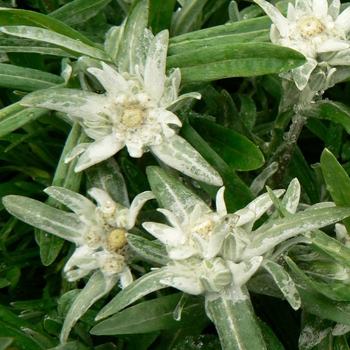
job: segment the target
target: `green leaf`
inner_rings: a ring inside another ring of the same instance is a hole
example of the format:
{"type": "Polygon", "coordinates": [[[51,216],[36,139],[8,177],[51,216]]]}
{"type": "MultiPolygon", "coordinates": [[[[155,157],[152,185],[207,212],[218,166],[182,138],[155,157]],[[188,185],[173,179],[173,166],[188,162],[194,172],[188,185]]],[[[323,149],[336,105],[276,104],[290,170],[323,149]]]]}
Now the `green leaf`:
{"type": "Polygon", "coordinates": [[[0,137],[2,137],[21,127],[26,124],[35,120],[44,115],[48,112],[48,109],[40,108],[30,108],[22,107],[18,102],[1,109],[0,112],[0,137]]]}
{"type": "Polygon", "coordinates": [[[206,318],[202,299],[196,298],[192,298],[186,302],[181,314],[181,320],[174,320],[174,311],[181,298],[182,293],[177,293],[172,295],[157,298],[153,300],[143,302],[118,313],[110,318],[96,325],[90,332],[95,335],[110,335],[125,334],[146,333],[166,329],[174,329],[192,326],[196,320],[206,318]]]}
{"type": "MultiPolygon", "coordinates": [[[[65,163],[65,158],[72,148],[76,145],[85,141],[87,137],[78,123],[75,123],[72,128],[70,133],[67,139],[58,164],[52,181],[52,185],[67,188],[73,191],[79,191],[80,184],[82,176],[82,173],[77,173],[73,170],[77,161],[76,158],[69,163],[65,163]]],[[[64,243],[63,239],[57,236],[49,234],[42,230],[37,229],[35,232],[36,239],[40,247],[40,253],[41,259],[44,265],[48,266],[55,260],[61,249],[64,243]]],[[[52,198],[47,199],[47,205],[54,206],[58,205],[62,209],[64,208],[52,198]]]]}
{"type": "Polygon", "coordinates": [[[314,117],[314,118],[330,120],[337,123],[341,124],[349,134],[350,132],[350,108],[344,104],[336,101],[327,100],[323,100],[316,103],[312,107],[308,113],[310,117],[314,117]]]}
{"type": "Polygon", "coordinates": [[[264,157],[262,153],[255,144],[250,141],[244,136],[231,129],[226,128],[220,125],[203,118],[190,118],[190,123],[203,138],[224,161],[235,170],[244,171],[254,170],[262,166],[264,162],[264,157]]]}
{"type": "MultiPolygon", "coordinates": [[[[300,335],[299,342],[299,349],[302,350],[318,349],[313,347],[315,347],[323,341],[328,334],[332,331],[334,322],[326,319],[322,319],[316,316],[312,315],[306,315],[302,330],[300,335]]],[[[333,346],[330,344],[328,345],[331,346],[326,348],[330,348],[333,346]]]]}
{"type": "MultiPolygon", "coordinates": [[[[123,176],[117,163],[113,158],[109,158],[109,159],[93,166],[86,170],[88,176],[91,183],[92,187],[96,187],[103,190],[107,192],[115,202],[120,204],[126,207],[129,207],[129,201],[128,194],[125,182],[123,176]]],[[[143,191],[137,192],[139,193],[143,191]]]]}
{"type": "Polygon", "coordinates": [[[13,89],[17,89],[23,91],[32,91],[49,88],[58,84],[63,83],[63,79],[59,76],[45,72],[33,69],[15,66],[16,65],[4,64],[0,64],[0,86],[13,89]]]}
{"type": "Polygon", "coordinates": [[[210,185],[219,186],[223,184],[220,176],[217,171],[213,168],[191,144],[181,137],[175,134],[171,138],[164,140],[160,145],[152,146],[151,149],[152,153],[164,163],[192,178],[210,185]]]}
{"type": "Polygon", "coordinates": [[[248,249],[244,252],[242,258],[248,259],[254,256],[263,254],[280,243],[299,234],[314,230],[337,222],[350,215],[350,208],[346,207],[331,207],[329,208],[322,208],[306,210],[302,212],[299,212],[291,216],[269,221],[263,225],[254,232],[254,238],[248,249]]]}
{"type": "Polygon", "coordinates": [[[311,290],[305,286],[298,286],[298,290],[302,300],[302,307],[305,311],[323,318],[329,319],[339,323],[344,324],[350,325],[350,306],[349,302],[341,301],[334,301],[319,293],[313,290],[311,290]]]}
{"type": "MultiPolygon", "coordinates": [[[[350,206],[350,180],[348,175],[341,165],[339,163],[335,157],[329,150],[325,149],[322,153],[321,158],[321,166],[326,184],[327,188],[331,195],[334,202],[339,206],[350,206]]],[[[350,219],[345,219],[344,223],[349,233],[350,231],[350,219]]]]}
{"type": "Polygon", "coordinates": [[[149,19],[149,25],[152,29],[152,31],[155,35],[159,32],[165,29],[169,29],[174,8],[176,0],[169,0],[165,1],[161,0],[150,0],[149,19]]]}
{"type": "Polygon", "coordinates": [[[149,184],[145,175],[141,170],[139,167],[129,160],[127,158],[123,157],[121,160],[121,166],[126,179],[128,182],[129,193],[130,197],[133,197],[140,193],[145,191],[150,190],[149,184]]]}
{"type": "Polygon", "coordinates": [[[228,44],[206,47],[168,57],[167,64],[168,69],[177,67],[181,69],[182,83],[211,81],[231,77],[248,77],[260,75],[280,73],[297,67],[305,63],[305,57],[300,53],[288,48],[267,43],[239,43],[235,44],[228,44]]]}
{"type": "Polygon", "coordinates": [[[149,7],[148,6],[148,1],[140,1],[128,16],[123,35],[118,52],[117,60],[120,71],[132,73],[135,73],[135,66],[137,65],[142,67],[144,65],[145,57],[144,47],[145,37],[145,28],[147,28],[149,7]]]}
{"type": "Polygon", "coordinates": [[[112,0],[76,0],[66,4],[55,11],[50,13],[48,16],[57,20],[61,21],[70,26],[86,22],[90,18],[94,16],[104,8],[112,0]]]}
{"type": "Polygon", "coordinates": [[[187,52],[202,48],[227,44],[257,42],[269,41],[270,37],[269,35],[271,23],[271,20],[266,16],[264,17],[257,18],[231,23],[227,23],[224,25],[216,26],[176,36],[170,39],[169,50],[168,52],[169,56],[186,53],[187,52]]]}
{"type": "MultiPolygon", "coordinates": [[[[19,317],[11,312],[7,310],[7,308],[0,304],[0,337],[7,337],[14,338],[12,345],[17,348],[21,349],[42,350],[44,347],[40,344],[37,343],[37,339],[33,339],[28,332],[23,331],[23,327],[27,330],[31,330],[37,334],[38,334],[39,330],[32,324],[24,319],[19,317]]],[[[41,332],[41,336],[45,338],[47,342],[53,346],[52,339],[47,335],[41,332]]]]}
{"type": "Polygon", "coordinates": [[[85,226],[75,214],[65,212],[51,207],[38,201],[28,198],[14,195],[10,195],[3,198],[4,205],[11,214],[23,221],[33,226],[41,229],[73,242],[80,237],[85,228],[85,226]]]}
{"type": "MultiPolygon", "coordinates": [[[[225,191],[225,200],[228,212],[234,212],[245,206],[255,198],[255,197],[248,187],[236,174],[215,152],[200,136],[190,125],[189,123],[185,122],[181,130],[181,135],[189,141],[196,149],[200,150],[202,155],[210,164],[214,166],[221,176],[224,182],[226,190],[225,191]]],[[[217,190],[216,189],[215,190],[214,198],[217,190]]]]}
{"type": "Polygon", "coordinates": [[[350,269],[350,248],[341,243],[323,232],[319,230],[314,230],[314,231],[306,233],[305,236],[311,239],[313,248],[322,252],[334,259],[339,263],[344,265],[350,269]]]}
{"type": "Polygon", "coordinates": [[[186,33],[191,30],[191,29],[196,23],[201,15],[204,6],[208,0],[195,0],[191,1],[186,1],[182,7],[180,11],[176,12],[173,16],[171,27],[171,36],[175,36],[186,33]]]}
{"type": "Polygon", "coordinates": [[[244,286],[242,289],[239,287],[230,286],[230,296],[221,293],[220,296],[211,299],[209,295],[206,298],[206,308],[207,314],[214,323],[219,335],[221,344],[223,350],[248,350],[257,349],[262,350],[267,349],[260,330],[257,320],[248,292],[244,286]]]}
{"type": "Polygon", "coordinates": [[[99,270],[93,274],[84,288],[78,295],[71,306],[65,318],[60,338],[62,343],[65,343],[68,337],[69,333],[71,329],[77,321],[95,302],[105,295],[113,288],[117,281],[119,277],[117,276],[105,277],[103,273],[99,270]]]}
{"type": "Polygon", "coordinates": [[[74,57],[74,55],[58,48],[50,46],[49,44],[43,42],[35,41],[27,39],[22,39],[14,37],[9,37],[0,32],[0,50],[9,53],[35,53],[45,55],[59,56],[68,57],[74,57]]]}
{"type": "Polygon", "coordinates": [[[71,39],[78,40],[87,45],[98,48],[97,44],[94,43],[78,32],[67,25],[55,19],[37,12],[17,9],[10,9],[2,7],[0,9],[0,23],[4,26],[29,26],[38,27],[53,31],[55,32],[71,38],[71,39]]]}
{"type": "Polygon", "coordinates": [[[293,153],[289,166],[288,172],[290,176],[298,178],[300,182],[303,189],[309,198],[311,203],[315,203],[319,202],[321,194],[321,187],[317,181],[316,174],[311,168],[309,164],[304,157],[302,152],[299,147],[296,147],[293,153]]]}
{"type": "Polygon", "coordinates": [[[328,283],[323,283],[317,282],[308,277],[291,259],[287,257],[286,259],[289,266],[298,277],[303,280],[303,282],[311,288],[321,293],[327,297],[333,300],[342,301],[350,301],[349,289],[348,285],[341,282],[333,281],[335,282],[330,284],[328,283]]]}
{"type": "Polygon", "coordinates": [[[161,269],[157,269],[143,276],[136,280],[131,284],[118,293],[117,296],[112,299],[112,301],[103,308],[101,310],[96,317],[97,321],[115,313],[136,301],[142,297],[150,293],[168,287],[160,282],[163,278],[168,277],[168,271],[161,269]]]}
{"type": "Polygon", "coordinates": [[[9,346],[10,345],[13,343],[14,339],[13,337],[1,337],[0,340],[0,350],[6,350],[9,346]]]}
{"type": "Polygon", "coordinates": [[[144,258],[148,260],[156,263],[161,265],[165,265],[169,262],[169,258],[167,256],[167,252],[164,246],[155,240],[151,241],[142,237],[132,234],[128,233],[127,238],[129,245],[139,254],[144,258]]]}
{"type": "Polygon", "coordinates": [[[110,57],[106,53],[100,49],[93,46],[88,45],[83,42],[78,40],[77,38],[73,39],[68,36],[63,35],[46,29],[21,25],[19,26],[5,26],[1,27],[1,31],[6,34],[22,38],[45,42],[59,47],[61,49],[70,53],[72,53],[77,57],[84,55],[94,58],[99,60],[110,61],[110,57]]]}
{"type": "Polygon", "coordinates": [[[192,212],[195,205],[200,205],[203,211],[211,212],[211,210],[201,199],[167,172],[159,167],[151,166],[146,169],[151,188],[160,206],[172,212],[178,219],[180,223],[187,221],[189,216],[192,212]]]}
{"type": "Polygon", "coordinates": [[[295,285],[293,281],[289,275],[282,266],[277,264],[272,261],[269,261],[264,264],[264,267],[272,276],[277,285],[287,300],[294,310],[298,310],[301,305],[301,301],[300,296],[295,285]]]}

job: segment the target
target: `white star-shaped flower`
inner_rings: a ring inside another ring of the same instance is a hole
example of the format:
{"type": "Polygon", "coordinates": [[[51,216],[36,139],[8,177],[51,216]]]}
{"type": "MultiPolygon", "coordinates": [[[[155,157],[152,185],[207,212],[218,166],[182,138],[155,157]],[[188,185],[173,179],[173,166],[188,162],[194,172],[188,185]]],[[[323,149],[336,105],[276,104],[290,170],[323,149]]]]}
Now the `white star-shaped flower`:
{"type": "MultiPolygon", "coordinates": [[[[193,93],[178,95],[181,78],[180,69],[175,69],[169,77],[165,76],[168,41],[168,31],[163,31],[153,38],[145,53],[145,61],[143,65],[134,67],[133,72],[121,72],[104,62],[100,62],[100,68],[91,67],[86,70],[100,82],[106,92],[99,94],[89,91],[62,88],[35,92],[22,99],[21,105],[33,107],[43,107],[67,113],[71,120],[81,123],[85,132],[95,142],[78,144],[67,157],[66,162],[80,155],[75,170],[78,172],[109,158],[126,146],[130,157],[138,158],[142,156],[144,152],[150,151],[164,163],[195,179],[214,185],[222,185],[222,178],[187,141],[177,135],[176,130],[183,125],[178,117],[169,109],[181,100],[188,98],[200,98],[200,93],[193,93]]],[[[154,37],[148,30],[146,37],[154,37]]]]}
{"type": "Polygon", "coordinates": [[[106,279],[113,279],[115,285],[119,278],[123,288],[132,282],[132,276],[128,265],[132,256],[131,252],[126,239],[125,234],[134,226],[138,212],[146,201],[155,197],[150,191],[144,192],[136,196],[129,209],[114,202],[107,192],[97,188],[92,188],[89,192],[90,196],[96,200],[97,206],[85,197],[67,189],[53,186],[46,189],[45,192],[68,207],[75,213],[82,224],[79,235],[72,237],[63,237],[75,243],[77,248],[65,266],[64,270],[69,281],[75,281],[87,275],[93,270],[100,269],[104,275],[106,279]]]}
{"type": "MultiPolygon", "coordinates": [[[[212,211],[204,202],[199,201],[182,221],[168,209],[159,209],[166,217],[171,226],[159,223],[151,222],[142,223],[144,228],[164,244],[171,260],[165,268],[172,275],[163,279],[162,283],[176,288],[191,294],[200,294],[210,292],[218,292],[231,283],[242,285],[246,283],[252,275],[259,267],[263,259],[260,253],[256,256],[250,256],[244,260],[243,255],[249,248],[250,243],[254,240],[254,236],[251,232],[254,223],[274,204],[267,193],[260,196],[244,208],[232,214],[227,214],[226,205],[224,199],[224,186],[218,192],[216,198],[216,212],[212,211]],[[223,244],[230,233],[235,240],[235,249],[228,251],[226,242],[223,249],[223,244]]],[[[279,197],[283,194],[284,190],[275,190],[275,195],[279,197]]]]}
{"type": "MultiPolygon", "coordinates": [[[[288,3],[287,17],[285,17],[272,5],[264,0],[254,0],[266,13],[271,19],[273,23],[270,34],[272,43],[294,49],[305,55],[308,61],[302,66],[292,70],[292,75],[297,86],[302,91],[307,84],[311,74],[317,65],[349,65],[350,61],[344,57],[338,58],[339,54],[345,53],[349,54],[350,43],[347,39],[350,29],[350,9],[349,7],[340,13],[340,6],[341,4],[339,0],[335,0],[328,6],[328,0],[295,0],[295,5],[288,3]]],[[[328,81],[335,70],[328,67],[327,69],[328,81]]]]}

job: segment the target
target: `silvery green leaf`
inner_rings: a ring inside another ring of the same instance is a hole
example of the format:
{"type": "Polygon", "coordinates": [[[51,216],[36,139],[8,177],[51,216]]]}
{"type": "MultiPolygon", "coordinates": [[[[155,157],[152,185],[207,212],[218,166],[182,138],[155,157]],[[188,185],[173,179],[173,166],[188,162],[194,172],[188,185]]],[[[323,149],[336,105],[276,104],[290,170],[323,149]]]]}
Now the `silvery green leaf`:
{"type": "Polygon", "coordinates": [[[137,253],[144,258],[148,260],[161,265],[165,265],[169,262],[169,258],[167,256],[167,252],[164,246],[159,242],[155,240],[151,241],[140,236],[129,233],[126,236],[129,244],[137,253]]]}
{"type": "Polygon", "coordinates": [[[297,213],[292,216],[269,221],[269,222],[263,225],[254,232],[254,240],[242,255],[242,259],[247,259],[253,256],[261,255],[286,240],[293,237],[298,234],[317,229],[337,222],[349,216],[350,214],[350,208],[344,207],[333,207],[331,208],[315,209],[297,213]]]}
{"type": "Polygon", "coordinates": [[[73,53],[78,57],[84,55],[98,59],[106,61],[110,61],[110,57],[102,50],[95,47],[90,46],[80,41],[71,38],[62,34],[57,33],[46,29],[36,27],[24,26],[5,26],[0,29],[3,33],[14,36],[27,39],[31,39],[48,43],[55,45],[65,51],[73,53]]]}
{"type": "Polygon", "coordinates": [[[121,173],[118,164],[115,159],[111,157],[105,161],[97,164],[93,166],[86,170],[86,173],[92,185],[92,187],[96,187],[103,190],[108,193],[115,202],[127,207],[130,205],[126,186],[123,175],[121,173]]]}
{"type": "Polygon", "coordinates": [[[119,50],[122,38],[124,34],[125,25],[125,21],[119,26],[115,26],[110,29],[106,34],[106,38],[104,44],[105,50],[110,57],[111,57],[115,62],[117,57],[119,50]]]}
{"type": "Polygon", "coordinates": [[[169,35],[168,31],[164,30],[156,35],[151,42],[150,45],[145,62],[144,79],[145,88],[156,101],[160,100],[164,92],[164,86],[166,78],[165,74],[168,43],[169,39],[169,35]]]}
{"type": "Polygon", "coordinates": [[[127,19],[122,39],[121,40],[117,56],[118,67],[120,71],[127,72],[134,75],[136,66],[143,68],[145,59],[145,28],[147,28],[148,20],[149,5],[147,0],[144,0],[139,2],[127,19]]]}
{"type": "Polygon", "coordinates": [[[250,186],[250,190],[256,195],[263,189],[268,178],[272,176],[278,169],[278,164],[277,162],[273,162],[264,169],[253,181],[250,186]]]}
{"type": "Polygon", "coordinates": [[[104,97],[89,91],[83,91],[74,89],[60,88],[54,88],[50,89],[36,91],[25,96],[20,102],[21,106],[34,107],[43,107],[69,114],[73,116],[82,118],[89,116],[91,116],[95,121],[104,120],[102,117],[98,117],[101,112],[101,105],[104,105],[104,97]]]}
{"type": "Polygon", "coordinates": [[[222,186],[223,183],[221,178],[217,171],[213,168],[207,162],[188,142],[178,135],[175,135],[164,141],[159,145],[150,147],[153,154],[166,164],[192,178],[215,186],[222,186]]]}
{"type": "Polygon", "coordinates": [[[208,251],[204,252],[206,258],[212,258],[217,255],[221,248],[226,236],[233,231],[235,226],[239,219],[239,216],[234,214],[229,214],[221,217],[219,221],[215,226],[210,236],[209,241],[207,245],[207,250],[208,251]]]}
{"type": "Polygon", "coordinates": [[[36,200],[19,196],[11,195],[3,198],[4,205],[9,212],[21,220],[35,227],[36,227],[72,242],[78,242],[86,227],[75,214],[65,212],[51,207],[36,200]]]}
{"type": "MultiPolygon", "coordinates": [[[[236,215],[240,216],[237,226],[240,226],[248,232],[251,231],[254,224],[273,204],[273,202],[270,197],[269,193],[264,193],[252,201],[244,208],[235,212],[236,215]]],[[[284,192],[284,190],[274,190],[273,192],[276,197],[280,197],[284,192]]]]}
{"type": "Polygon", "coordinates": [[[70,26],[77,24],[83,23],[89,19],[94,16],[104,8],[111,0],[75,0],[75,1],[68,3],[56,10],[48,14],[48,16],[65,23],[70,26]]]}
{"type": "Polygon", "coordinates": [[[160,282],[160,280],[168,276],[168,272],[163,269],[156,269],[151,272],[141,277],[125,288],[121,291],[103,308],[101,310],[96,317],[96,320],[99,320],[115,313],[136,301],[146,295],[152,292],[165,288],[167,286],[160,282]]]}
{"type": "Polygon", "coordinates": [[[298,310],[301,305],[301,299],[297,289],[293,281],[289,275],[282,266],[277,264],[272,261],[267,261],[263,266],[271,275],[285,297],[294,310],[298,310]]]}
{"type": "Polygon", "coordinates": [[[246,242],[241,239],[241,235],[239,235],[239,232],[242,232],[242,237],[246,234],[244,230],[240,227],[236,227],[234,231],[227,234],[223,242],[222,248],[221,251],[222,256],[227,260],[230,260],[236,262],[240,257],[242,253],[247,245],[249,241],[249,240],[246,242]]]}
{"type": "Polygon", "coordinates": [[[110,276],[107,279],[101,271],[96,271],[90,278],[87,284],[74,301],[67,314],[64,322],[60,337],[62,343],[66,343],[69,333],[72,328],[79,318],[98,300],[109,292],[115,285],[119,279],[119,275],[110,276]]]}
{"type": "Polygon", "coordinates": [[[350,268],[350,262],[349,258],[350,254],[350,248],[341,243],[323,232],[319,230],[314,230],[311,232],[307,232],[305,235],[306,237],[311,239],[312,243],[316,248],[337,261],[342,264],[350,268]]]}
{"type": "Polygon", "coordinates": [[[177,217],[180,223],[186,222],[192,213],[195,206],[199,205],[203,213],[207,212],[211,212],[211,209],[196,195],[183,185],[176,179],[160,167],[151,166],[147,168],[147,174],[152,190],[155,195],[160,206],[167,209],[177,217]]]}
{"type": "Polygon", "coordinates": [[[300,184],[297,178],[294,178],[290,183],[284,196],[282,200],[282,203],[285,207],[291,214],[295,214],[297,210],[300,199],[300,197],[301,189],[300,184]]]}
{"type": "Polygon", "coordinates": [[[244,286],[242,288],[232,285],[223,293],[213,293],[206,295],[205,301],[206,311],[209,318],[213,321],[218,332],[221,344],[223,350],[250,350],[254,349],[265,350],[267,349],[261,333],[253,307],[247,290],[244,286]]]}
{"type": "Polygon", "coordinates": [[[244,260],[238,263],[235,263],[231,261],[227,260],[226,263],[229,268],[231,271],[233,278],[233,279],[235,286],[242,286],[246,284],[252,276],[258,269],[263,261],[263,257],[261,256],[254,256],[248,260],[244,260]]]}
{"type": "Polygon", "coordinates": [[[59,76],[46,72],[26,67],[21,67],[9,64],[0,63],[0,86],[23,91],[32,91],[49,88],[59,84],[63,83],[63,79],[59,76]]]}
{"type": "Polygon", "coordinates": [[[42,108],[27,108],[22,106],[17,102],[1,109],[0,112],[0,137],[2,137],[21,127],[26,124],[31,122],[48,113],[48,109],[42,108]]]}
{"type": "Polygon", "coordinates": [[[94,212],[97,206],[85,197],[75,192],[65,188],[56,186],[52,186],[45,189],[44,191],[49,195],[58,201],[65,205],[73,211],[79,216],[83,216],[87,219],[90,219],[94,212]]]}
{"type": "Polygon", "coordinates": [[[151,222],[143,222],[143,227],[156,238],[166,245],[173,246],[179,246],[184,245],[186,241],[187,235],[180,230],[167,225],[161,223],[151,222]]]}
{"type": "Polygon", "coordinates": [[[194,0],[192,1],[186,1],[181,9],[174,14],[171,26],[171,30],[172,36],[175,36],[189,32],[191,27],[197,22],[203,8],[208,0],[194,0]]]}

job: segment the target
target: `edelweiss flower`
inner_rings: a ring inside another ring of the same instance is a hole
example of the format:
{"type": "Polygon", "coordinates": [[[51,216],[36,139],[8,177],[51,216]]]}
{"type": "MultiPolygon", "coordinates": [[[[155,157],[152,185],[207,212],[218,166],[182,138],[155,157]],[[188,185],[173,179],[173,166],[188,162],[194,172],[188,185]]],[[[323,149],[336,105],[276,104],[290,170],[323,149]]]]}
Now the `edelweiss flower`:
{"type": "MultiPolygon", "coordinates": [[[[81,171],[114,155],[121,149],[126,146],[131,157],[140,158],[144,152],[150,151],[163,162],[193,178],[215,185],[222,185],[222,181],[219,175],[189,143],[176,134],[175,127],[180,128],[182,123],[174,113],[167,109],[179,101],[186,98],[200,98],[200,94],[194,93],[177,96],[181,78],[180,70],[176,69],[168,78],[165,74],[168,39],[168,31],[163,31],[153,38],[145,53],[146,58],[143,66],[136,66],[132,75],[128,72],[120,72],[103,62],[99,63],[101,68],[91,67],[87,69],[101,84],[105,90],[103,94],[71,89],[49,89],[44,92],[36,92],[24,98],[21,102],[22,106],[43,107],[67,113],[71,119],[80,123],[88,136],[95,140],[93,143],[86,143],[76,146],[65,160],[69,161],[80,154],[75,170],[81,171]]],[[[152,35],[148,30],[147,37],[152,35]]]]}
{"type": "Polygon", "coordinates": [[[138,212],[145,202],[155,197],[150,191],[139,194],[132,203],[130,209],[114,202],[107,192],[97,188],[92,188],[88,193],[96,200],[97,205],[86,198],[70,190],[53,186],[46,189],[45,192],[74,211],[81,223],[80,234],[73,237],[62,237],[76,243],[77,249],[68,261],[64,270],[69,281],[75,281],[87,275],[93,270],[100,269],[104,275],[106,279],[113,279],[114,285],[119,278],[123,288],[132,282],[132,278],[130,270],[128,266],[132,257],[131,252],[126,240],[125,234],[134,226],[138,212]]]}
{"type": "Polygon", "coordinates": [[[139,211],[147,200],[154,198],[152,192],[147,191],[136,196],[130,207],[127,208],[113,201],[107,192],[97,188],[90,189],[89,194],[96,200],[97,205],[83,196],[65,188],[52,186],[45,189],[46,193],[72,210],[75,213],[69,213],[54,208],[32,199],[18,196],[7,196],[4,200],[4,204],[9,212],[20,219],[34,226],[75,243],[78,247],[67,263],[64,270],[69,281],[75,281],[87,275],[92,271],[100,269],[107,280],[111,280],[112,288],[119,279],[123,288],[132,282],[132,277],[128,265],[132,256],[130,249],[127,243],[125,235],[134,225],[139,211]]]}
{"type": "Polygon", "coordinates": [[[29,224],[49,232],[60,237],[75,243],[78,247],[67,263],[65,269],[68,281],[75,281],[93,272],[87,284],[74,301],[66,316],[61,334],[61,341],[64,343],[76,321],[88,310],[91,305],[109,292],[120,279],[122,289],[132,283],[133,279],[128,265],[133,256],[126,240],[126,233],[134,226],[137,214],[145,202],[154,197],[151,191],[144,192],[136,196],[129,209],[114,202],[107,192],[97,188],[92,188],[88,193],[96,200],[97,205],[81,195],[64,188],[52,186],[45,190],[50,196],[70,208],[74,213],[59,210],[35,200],[19,196],[8,196],[2,200],[10,213],[29,224]]]}
{"type": "Polygon", "coordinates": [[[302,66],[292,70],[292,76],[299,90],[303,90],[307,84],[311,74],[317,65],[326,70],[327,82],[323,88],[329,88],[331,78],[335,71],[332,65],[350,65],[350,60],[343,55],[345,53],[349,58],[349,41],[347,40],[350,29],[350,9],[349,7],[340,14],[340,6],[341,4],[339,0],[335,0],[328,6],[328,0],[295,0],[295,6],[288,2],[288,10],[286,19],[273,5],[264,0],[253,0],[260,5],[273,22],[270,33],[272,43],[279,45],[289,47],[298,51],[305,55],[308,61],[302,66]]]}
{"type": "MultiPolygon", "coordinates": [[[[171,273],[169,277],[163,278],[162,283],[169,285],[191,294],[200,294],[210,292],[219,292],[226,286],[232,283],[240,286],[247,282],[252,275],[259,267],[263,259],[262,252],[255,256],[250,256],[245,260],[242,255],[249,249],[249,245],[254,238],[254,234],[250,232],[254,224],[273,204],[267,193],[260,196],[246,207],[232,214],[227,214],[226,205],[224,201],[224,186],[217,193],[216,201],[217,211],[214,212],[202,202],[198,202],[185,220],[181,223],[175,215],[166,209],[159,209],[167,218],[173,227],[158,223],[150,222],[143,223],[143,227],[165,245],[170,259],[172,260],[164,269],[171,273]],[[235,246],[232,245],[232,241],[226,242],[228,235],[235,240],[235,246]]],[[[279,197],[283,194],[284,190],[275,190],[275,195],[279,197]]]]}

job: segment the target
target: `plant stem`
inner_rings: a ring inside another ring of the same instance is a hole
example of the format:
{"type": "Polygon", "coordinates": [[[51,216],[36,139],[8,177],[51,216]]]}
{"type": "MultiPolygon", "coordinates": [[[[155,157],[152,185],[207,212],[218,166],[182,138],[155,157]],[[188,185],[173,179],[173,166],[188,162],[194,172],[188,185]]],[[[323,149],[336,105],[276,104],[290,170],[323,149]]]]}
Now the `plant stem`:
{"type": "Polygon", "coordinates": [[[253,349],[266,350],[266,346],[261,333],[253,308],[247,288],[233,285],[228,288],[224,293],[211,293],[206,296],[206,311],[208,316],[214,323],[218,332],[221,344],[223,350],[251,350],[253,349]],[[211,294],[215,294],[214,298],[211,294]]]}
{"type": "Polygon", "coordinates": [[[290,127],[289,132],[285,133],[285,140],[280,147],[276,150],[277,157],[277,161],[279,165],[278,169],[273,177],[275,186],[280,187],[289,164],[296,146],[297,145],[297,141],[300,135],[302,129],[307,119],[307,118],[302,115],[298,111],[292,118],[292,123],[290,127]]]}

